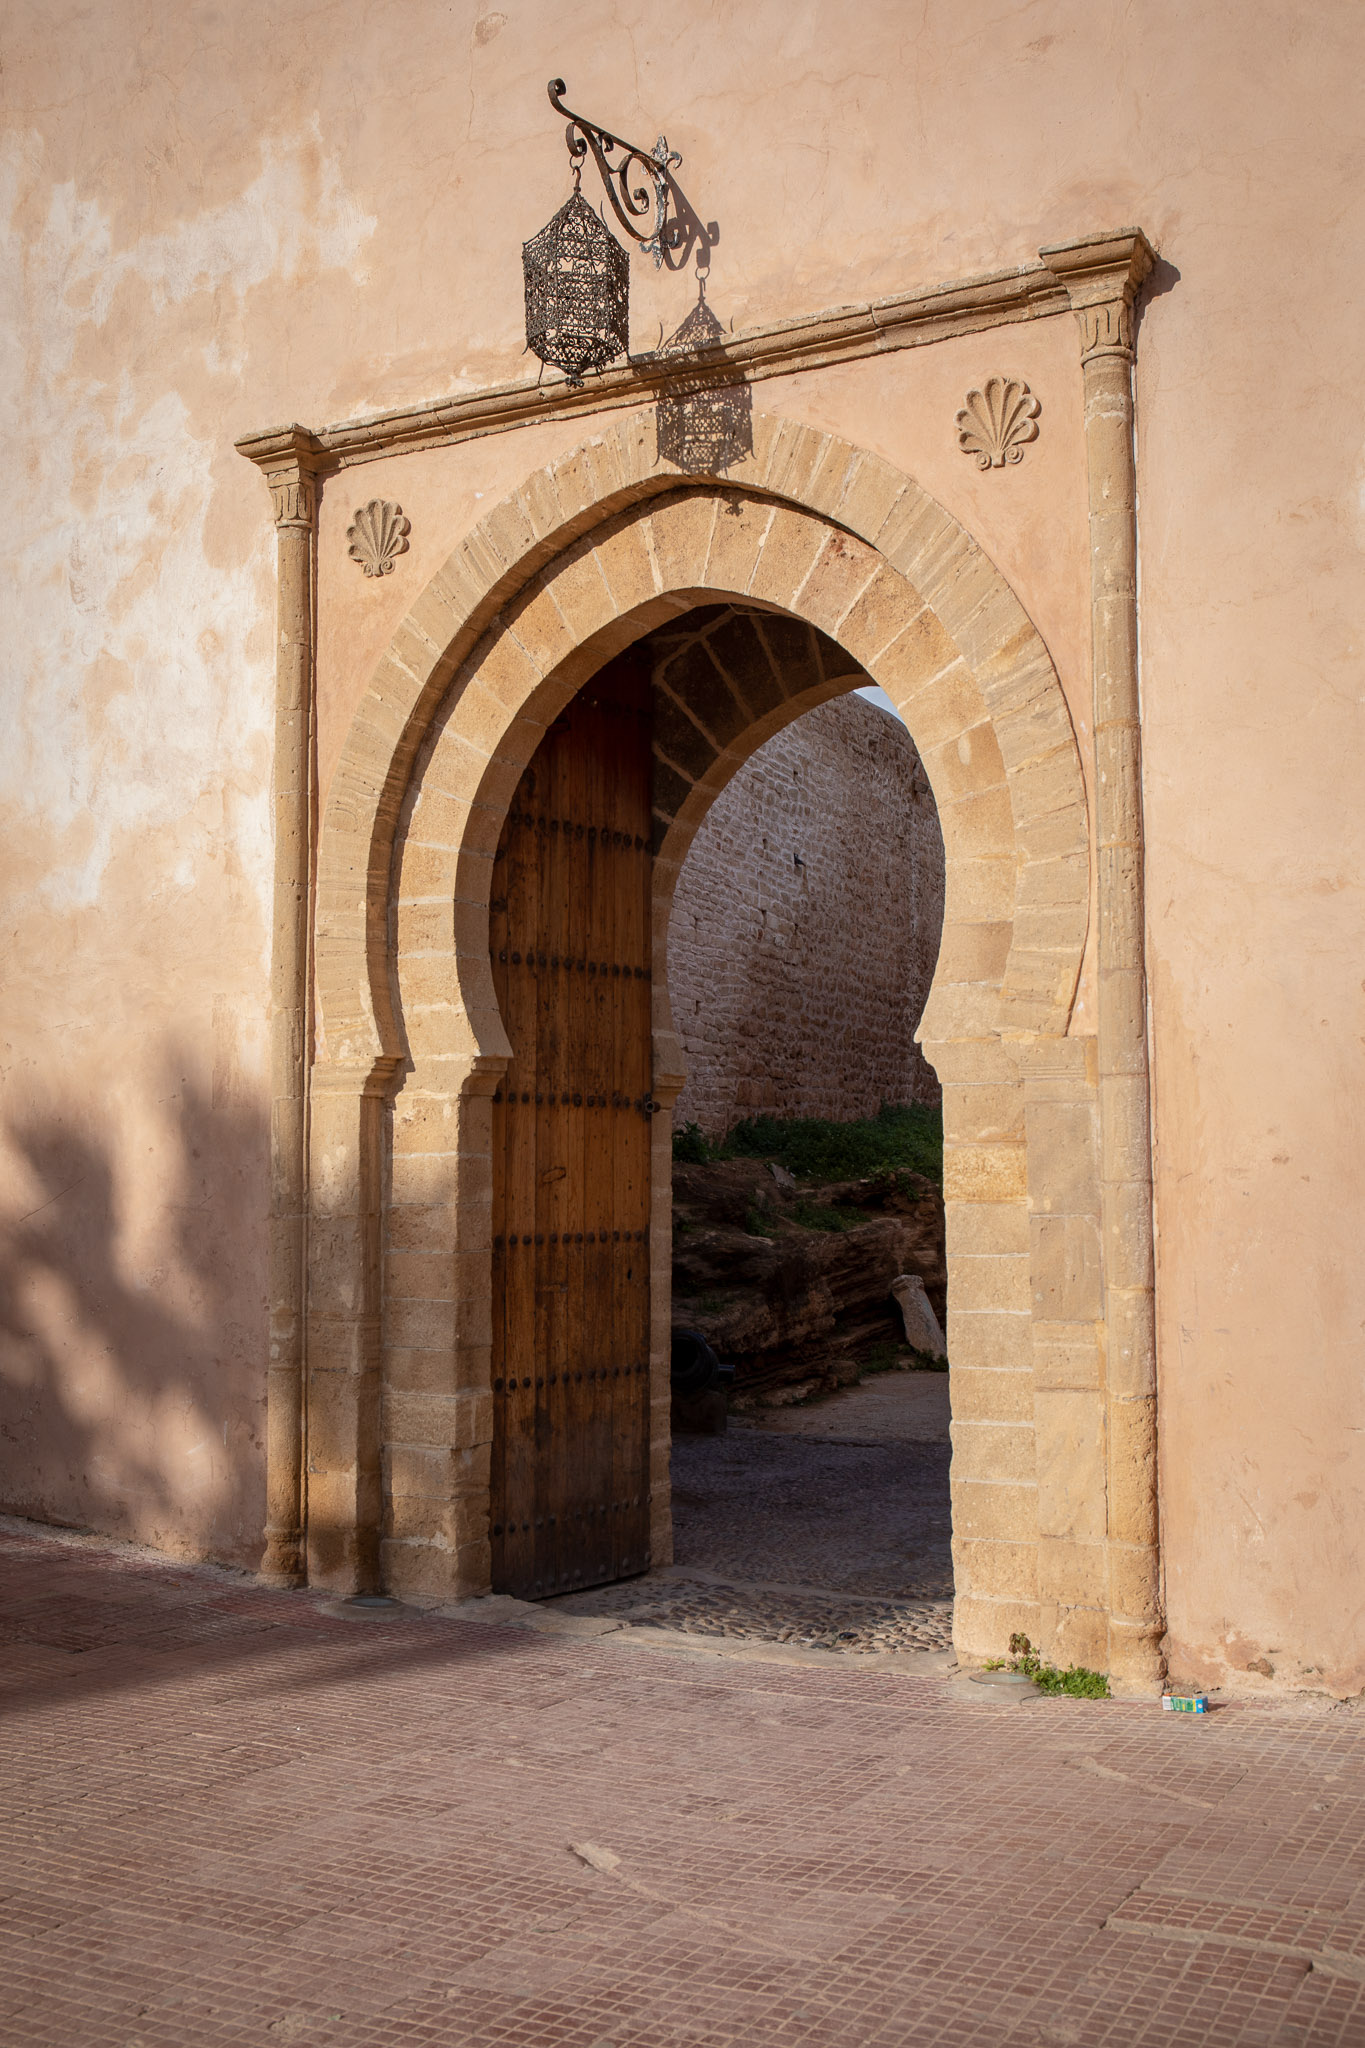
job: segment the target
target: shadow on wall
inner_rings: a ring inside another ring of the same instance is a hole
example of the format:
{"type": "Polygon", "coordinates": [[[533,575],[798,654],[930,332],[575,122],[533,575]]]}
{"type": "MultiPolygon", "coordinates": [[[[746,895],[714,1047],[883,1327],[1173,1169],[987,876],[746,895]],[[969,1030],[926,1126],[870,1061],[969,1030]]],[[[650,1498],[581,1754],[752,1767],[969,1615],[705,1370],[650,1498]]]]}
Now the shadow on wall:
{"type": "Polygon", "coordinates": [[[704,281],[699,281],[698,303],[657,353],[658,360],[674,357],[688,366],[658,401],[656,409],[657,450],[660,461],[668,460],[687,475],[721,475],[753,453],[751,386],[727,367],[723,328],[706,301],[704,281]]]}
{"type": "Polygon", "coordinates": [[[185,1065],[171,1055],[156,1097],[156,1121],[132,1128],[114,1107],[100,1127],[88,1112],[33,1114],[7,1128],[13,1216],[0,1225],[0,1506],[8,1512],[144,1542],[171,1553],[256,1565],[264,1523],[267,1118],[237,1099],[222,1103],[184,1078],[185,1065]]]}

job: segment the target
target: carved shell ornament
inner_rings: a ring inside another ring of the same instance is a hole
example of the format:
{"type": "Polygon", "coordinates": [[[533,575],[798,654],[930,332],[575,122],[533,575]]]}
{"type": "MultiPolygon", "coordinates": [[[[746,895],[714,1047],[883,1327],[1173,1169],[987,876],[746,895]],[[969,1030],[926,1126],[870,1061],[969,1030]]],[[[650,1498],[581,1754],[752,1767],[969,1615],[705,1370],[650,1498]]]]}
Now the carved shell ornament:
{"type": "Polygon", "coordinates": [[[1040,401],[1032,395],[1027,383],[995,375],[987,380],[983,388],[967,392],[965,407],[955,415],[959,449],[975,457],[979,469],[983,470],[1021,461],[1026,445],[1038,437],[1037,419],[1041,409],[1040,401]]]}
{"type": "Polygon", "coordinates": [[[372,500],[355,512],[353,524],[347,529],[349,557],[360,565],[368,578],[392,574],[397,556],[408,550],[411,523],[403,514],[401,505],[390,501],[372,500]]]}

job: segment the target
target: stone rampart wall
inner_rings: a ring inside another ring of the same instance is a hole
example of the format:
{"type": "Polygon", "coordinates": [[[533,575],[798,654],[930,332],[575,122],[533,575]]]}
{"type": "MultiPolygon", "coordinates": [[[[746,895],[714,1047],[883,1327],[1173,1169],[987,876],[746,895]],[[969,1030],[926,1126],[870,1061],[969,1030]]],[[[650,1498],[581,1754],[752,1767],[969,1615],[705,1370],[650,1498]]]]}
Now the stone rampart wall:
{"type": "Polygon", "coordinates": [[[753,1113],[848,1118],[874,1113],[882,1101],[938,1101],[938,1083],[912,1038],[933,978],[943,919],[943,846],[935,804],[912,740],[900,721],[855,693],[807,712],[769,742],[739,771],[711,808],[694,841],[678,883],[669,939],[669,980],[675,1023],[686,1056],[688,1079],[675,1108],[675,1126],[695,1121],[711,1137],[753,1113]]]}

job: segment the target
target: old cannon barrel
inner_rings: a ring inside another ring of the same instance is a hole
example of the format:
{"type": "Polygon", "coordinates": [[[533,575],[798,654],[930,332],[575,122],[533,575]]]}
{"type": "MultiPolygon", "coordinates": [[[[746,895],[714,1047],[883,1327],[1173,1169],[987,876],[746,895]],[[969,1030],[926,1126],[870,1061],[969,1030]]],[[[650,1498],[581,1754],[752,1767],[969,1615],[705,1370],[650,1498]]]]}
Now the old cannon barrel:
{"type": "Polygon", "coordinates": [[[694,1329],[675,1328],[672,1333],[671,1356],[671,1387],[674,1394],[685,1396],[699,1394],[713,1388],[728,1386],[734,1377],[734,1366],[722,1364],[703,1335],[694,1329]]]}

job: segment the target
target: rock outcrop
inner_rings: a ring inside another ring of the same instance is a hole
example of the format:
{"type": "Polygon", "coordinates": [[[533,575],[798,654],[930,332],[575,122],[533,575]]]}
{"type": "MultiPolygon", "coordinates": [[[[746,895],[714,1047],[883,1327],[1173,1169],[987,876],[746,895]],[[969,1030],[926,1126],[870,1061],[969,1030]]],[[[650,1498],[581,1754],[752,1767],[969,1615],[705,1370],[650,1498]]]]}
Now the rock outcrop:
{"type": "Polygon", "coordinates": [[[910,1362],[892,1282],[903,1273],[920,1274],[940,1321],[944,1316],[946,1279],[942,1196],[931,1180],[904,1170],[882,1172],[866,1180],[825,1184],[798,1182],[762,1160],[734,1159],[703,1165],[674,1165],[673,1318],[701,1332],[719,1355],[736,1363],[735,1400],[797,1398],[856,1380],[870,1363],[910,1362]]]}

